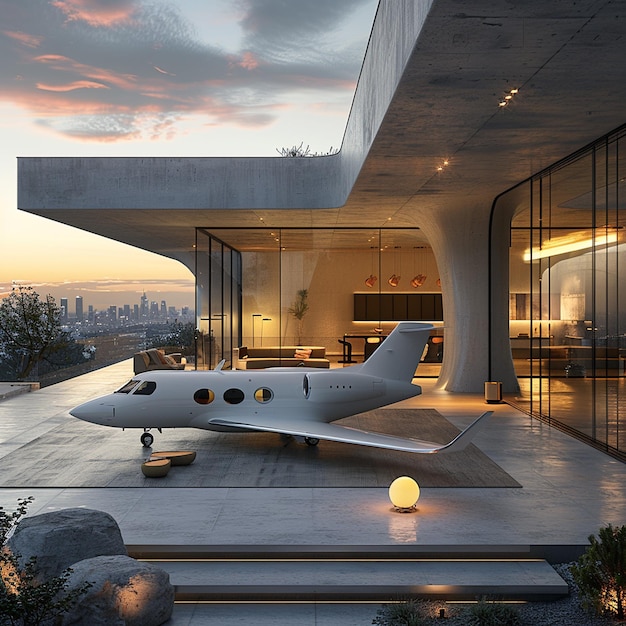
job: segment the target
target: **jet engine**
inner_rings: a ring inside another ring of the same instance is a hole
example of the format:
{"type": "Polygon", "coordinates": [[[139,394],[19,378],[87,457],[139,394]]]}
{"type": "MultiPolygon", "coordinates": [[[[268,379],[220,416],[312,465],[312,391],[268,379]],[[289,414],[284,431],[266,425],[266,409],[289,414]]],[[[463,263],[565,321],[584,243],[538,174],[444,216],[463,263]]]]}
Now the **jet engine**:
{"type": "Polygon", "coordinates": [[[340,376],[335,372],[312,372],[305,374],[303,382],[303,392],[306,399],[315,402],[327,403],[360,401],[375,398],[384,394],[386,390],[385,380],[379,377],[367,376],[360,374],[352,374],[347,371],[340,376]]]}

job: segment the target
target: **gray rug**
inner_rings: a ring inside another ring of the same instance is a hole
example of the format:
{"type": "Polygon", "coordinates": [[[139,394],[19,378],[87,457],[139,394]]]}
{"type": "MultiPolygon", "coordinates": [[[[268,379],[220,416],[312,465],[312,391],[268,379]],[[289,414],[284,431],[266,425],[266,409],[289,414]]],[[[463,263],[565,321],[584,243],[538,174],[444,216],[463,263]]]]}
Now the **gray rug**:
{"type": "MultiPolygon", "coordinates": [[[[188,429],[169,429],[160,434],[155,431],[153,450],[195,450],[198,456],[192,465],[172,468],[166,477],[146,479],[141,472],[141,464],[150,452],[139,443],[139,430],[124,431],[90,424],[68,417],[61,425],[6,456],[1,462],[0,487],[18,488],[73,487],[387,487],[399,475],[410,475],[423,487],[518,487],[522,486],[473,445],[460,453],[421,455],[325,441],[314,447],[299,444],[292,439],[266,433],[217,433],[188,429]]],[[[383,433],[446,443],[459,433],[458,429],[433,409],[380,409],[341,420],[340,424],[383,433]]]]}

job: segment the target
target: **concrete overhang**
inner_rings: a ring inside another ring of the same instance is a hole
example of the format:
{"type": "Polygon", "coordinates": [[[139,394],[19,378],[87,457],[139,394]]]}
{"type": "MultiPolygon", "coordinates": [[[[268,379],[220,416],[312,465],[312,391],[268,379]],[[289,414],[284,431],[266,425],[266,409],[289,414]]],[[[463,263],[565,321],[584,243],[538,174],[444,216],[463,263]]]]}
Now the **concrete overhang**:
{"type": "Polygon", "coordinates": [[[620,125],[625,121],[626,84],[622,62],[626,48],[626,1],[587,0],[576,2],[535,0],[513,3],[507,0],[464,2],[457,0],[382,0],[379,6],[340,152],[333,156],[304,158],[20,158],[18,165],[18,208],[179,260],[191,267],[195,227],[258,227],[261,221],[269,227],[341,227],[420,226],[425,211],[459,210],[490,206],[496,195],[620,125]],[[505,107],[499,104],[512,89],[520,89],[505,107]]]}

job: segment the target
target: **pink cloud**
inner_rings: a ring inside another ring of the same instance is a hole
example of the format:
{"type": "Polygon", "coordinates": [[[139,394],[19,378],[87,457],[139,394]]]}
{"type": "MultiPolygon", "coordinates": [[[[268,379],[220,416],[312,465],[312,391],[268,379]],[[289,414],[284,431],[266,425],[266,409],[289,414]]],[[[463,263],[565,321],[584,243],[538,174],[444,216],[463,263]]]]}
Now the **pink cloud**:
{"type": "Polygon", "coordinates": [[[39,47],[43,38],[33,35],[19,31],[1,31],[4,35],[29,47],[34,48],[39,47]]]}
{"type": "Polygon", "coordinates": [[[158,72],[162,74],[173,76],[176,76],[176,74],[169,72],[155,65],[153,65],[153,68],[158,72]]]}
{"type": "Polygon", "coordinates": [[[136,76],[129,74],[121,74],[108,70],[80,63],[66,56],[49,54],[35,57],[34,61],[49,65],[53,69],[60,71],[71,71],[80,74],[84,77],[104,83],[108,83],[119,88],[130,90],[134,89],[136,81],[136,76]]]}
{"type": "Polygon", "coordinates": [[[136,9],[132,0],[110,0],[106,4],[98,0],[55,0],[50,3],[63,12],[69,21],[83,21],[92,26],[101,27],[105,27],[123,23],[131,22],[136,9]]]}
{"type": "Polygon", "coordinates": [[[65,85],[46,85],[42,83],[37,83],[37,88],[45,91],[64,92],[73,91],[79,89],[108,89],[107,85],[90,81],[75,81],[65,85]]]}
{"type": "Polygon", "coordinates": [[[245,69],[250,70],[256,69],[259,65],[259,61],[252,52],[247,51],[243,53],[243,59],[237,64],[241,67],[245,69]]]}
{"type": "Polygon", "coordinates": [[[245,51],[240,55],[229,55],[227,56],[229,67],[234,68],[240,67],[247,70],[254,70],[260,66],[260,62],[256,55],[249,51],[245,51]]]}

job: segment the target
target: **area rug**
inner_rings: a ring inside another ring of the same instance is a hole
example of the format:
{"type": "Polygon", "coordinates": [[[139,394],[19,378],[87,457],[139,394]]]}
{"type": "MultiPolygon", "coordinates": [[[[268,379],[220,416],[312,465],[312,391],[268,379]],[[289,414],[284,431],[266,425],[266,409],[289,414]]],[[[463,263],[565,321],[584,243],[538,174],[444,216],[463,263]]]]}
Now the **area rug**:
{"type": "MultiPolygon", "coordinates": [[[[423,487],[447,488],[454,487],[521,487],[518,482],[472,444],[463,451],[447,454],[415,454],[326,441],[322,441],[315,448],[300,444],[291,438],[269,433],[218,433],[189,429],[169,429],[155,435],[153,450],[195,450],[198,456],[192,465],[172,468],[164,478],[144,478],[140,465],[151,452],[139,443],[139,430],[122,431],[86,423],[68,416],[60,425],[44,435],[27,443],[1,460],[0,487],[12,488],[117,487],[216,487],[223,488],[252,487],[307,487],[340,488],[387,487],[399,475],[411,475],[423,487]]],[[[337,423],[366,430],[445,443],[451,440],[460,431],[434,409],[380,409],[341,420],[337,423]]]]}

